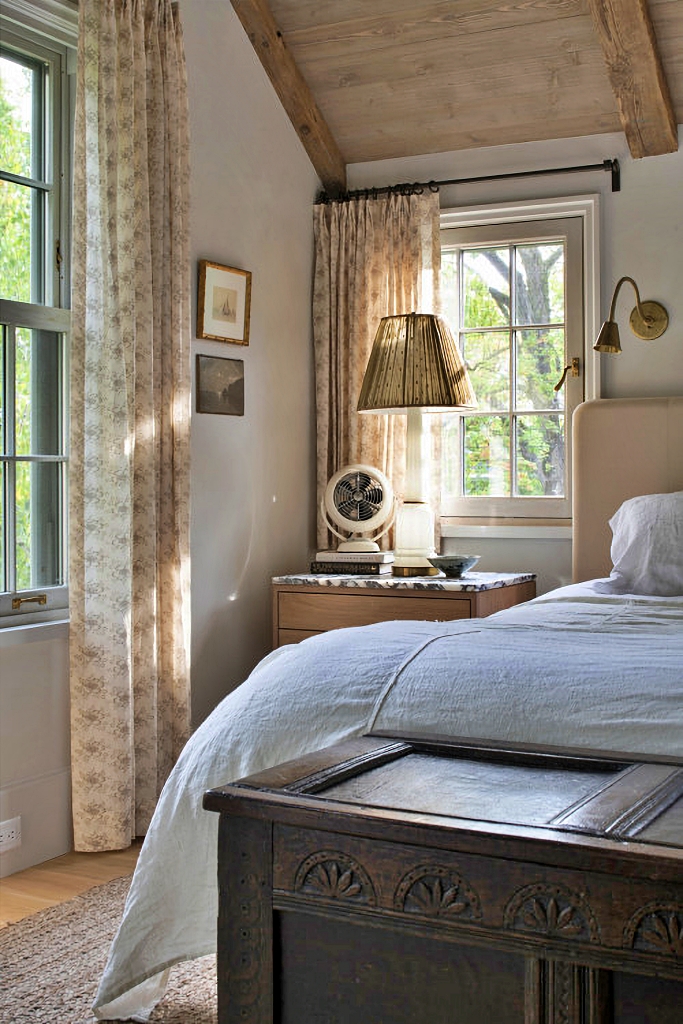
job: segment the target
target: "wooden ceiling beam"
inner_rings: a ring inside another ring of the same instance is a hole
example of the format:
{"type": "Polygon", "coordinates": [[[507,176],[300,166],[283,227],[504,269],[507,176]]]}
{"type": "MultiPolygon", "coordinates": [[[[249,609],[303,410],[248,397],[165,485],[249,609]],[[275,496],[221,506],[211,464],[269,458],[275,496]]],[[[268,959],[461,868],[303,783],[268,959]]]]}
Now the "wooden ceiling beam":
{"type": "Polygon", "coordinates": [[[597,35],[603,51],[612,88],[616,98],[621,121],[632,157],[637,158],[675,152],[678,148],[676,119],[646,0],[588,0],[597,35]]]}
{"type": "Polygon", "coordinates": [[[335,140],[284,40],[271,12],[266,0],[231,0],[232,5],[248,36],[326,191],[333,197],[346,189],[346,166],[335,140]]]}

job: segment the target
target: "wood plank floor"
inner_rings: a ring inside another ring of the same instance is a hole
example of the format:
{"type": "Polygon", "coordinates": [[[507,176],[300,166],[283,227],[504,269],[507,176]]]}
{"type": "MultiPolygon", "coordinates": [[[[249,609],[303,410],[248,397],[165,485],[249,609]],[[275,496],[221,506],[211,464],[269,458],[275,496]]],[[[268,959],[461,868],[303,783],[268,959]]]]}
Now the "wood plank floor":
{"type": "Polygon", "coordinates": [[[137,842],[127,850],[98,853],[70,853],[0,879],[0,927],[6,926],[42,909],[64,902],[95,886],[130,873],[134,870],[141,844],[137,842]]]}

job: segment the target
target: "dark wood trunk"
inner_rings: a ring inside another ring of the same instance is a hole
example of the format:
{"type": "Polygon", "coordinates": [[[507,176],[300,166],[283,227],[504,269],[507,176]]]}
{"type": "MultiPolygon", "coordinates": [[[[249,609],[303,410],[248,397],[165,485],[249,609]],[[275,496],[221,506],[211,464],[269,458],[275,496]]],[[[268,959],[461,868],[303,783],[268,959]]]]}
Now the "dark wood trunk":
{"type": "Polygon", "coordinates": [[[594,758],[572,751],[524,751],[436,741],[367,737],[316,753],[205,795],[205,807],[220,812],[218,957],[219,1024],[565,1024],[682,1024],[683,1010],[683,771],[680,763],[635,764],[624,758],[594,758]]]}

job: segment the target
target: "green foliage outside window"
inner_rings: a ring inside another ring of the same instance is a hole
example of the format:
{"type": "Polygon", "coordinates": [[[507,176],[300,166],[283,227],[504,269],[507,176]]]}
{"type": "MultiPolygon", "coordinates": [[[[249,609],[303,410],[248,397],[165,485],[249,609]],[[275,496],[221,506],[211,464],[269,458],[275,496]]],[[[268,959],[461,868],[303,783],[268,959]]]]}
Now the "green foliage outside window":
{"type": "MultiPolygon", "coordinates": [[[[5,181],[0,181],[0,292],[3,298],[27,302],[31,301],[30,286],[31,247],[31,199],[28,188],[5,181]]],[[[0,168],[14,174],[25,175],[30,172],[31,154],[31,125],[21,117],[21,106],[16,97],[16,88],[11,90],[10,83],[22,84],[30,97],[32,71],[2,57],[0,61],[0,168]]]]}
{"type": "MultiPolygon", "coordinates": [[[[564,493],[564,395],[553,389],[563,370],[565,349],[564,314],[564,246],[562,242],[537,243],[446,251],[442,257],[442,286],[445,314],[454,326],[460,324],[460,343],[478,401],[478,411],[464,417],[463,495],[469,496],[558,496],[564,493]],[[462,281],[462,295],[458,295],[458,276],[462,281]]],[[[459,435],[457,420],[446,425],[446,444],[454,443],[459,435]]],[[[455,492],[452,479],[445,485],[455,492]]]]}

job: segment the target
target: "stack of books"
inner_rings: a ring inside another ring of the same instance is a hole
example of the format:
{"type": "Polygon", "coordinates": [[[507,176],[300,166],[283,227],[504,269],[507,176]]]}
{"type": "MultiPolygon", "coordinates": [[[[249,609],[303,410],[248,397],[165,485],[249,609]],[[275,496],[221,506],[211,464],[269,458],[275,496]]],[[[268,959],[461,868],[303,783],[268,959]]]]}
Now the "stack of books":
{"type": "Polygon", "coordinates": [[[354,575],[382,575],[391,573],[394,556],[393,552],[388,551],[370,552],[360,552],[329,550],[318,551],[310,566],[310,573],[315,574],[354,575]]]}

